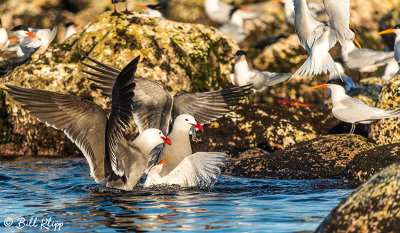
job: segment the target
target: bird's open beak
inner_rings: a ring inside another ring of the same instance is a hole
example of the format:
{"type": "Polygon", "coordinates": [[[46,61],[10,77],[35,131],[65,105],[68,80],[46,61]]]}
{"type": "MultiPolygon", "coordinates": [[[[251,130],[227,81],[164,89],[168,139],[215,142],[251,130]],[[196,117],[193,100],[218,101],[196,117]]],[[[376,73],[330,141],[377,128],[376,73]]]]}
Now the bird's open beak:
{"type": "Polygon", "coordinates": [[[312,87],[313,89],[318,88],[325,88],[329,86],[326,84],[319,84],[321,85],[317,85],[312,87]]]}
{"type": "Polygon", "coordinates": [[[354,44],[355,42],[357,46],[362,50],[362,48],[359,42],[355,37],[354,39],[354,44]]]}
{"type": "Polygon", "coordinates": [[[283,0],[272,0],[275,2],[283,2],[283,0]]]}
{"type": "Polygon", "coordinates": [[[15,37],[13,37],[8,40],[11,42],[18,42],[18,39],[15,37]]]}
{"type": "Polygon", "coordinates": [[[238,55],[238,60],[241,60],[242,56],[243,55],[238,55]]]}
{"type": "Polygon", "coordinates": [[[382,31],[378,33],[380,35],[394,33],[396,32],[392,29],[388,29],[383,31],[382,31]]]}
{"type": "Polygon", "coordinates": [[[141,8],[145,10],[147,9],[147,6],[142,4],[136,4],[136,6],[141,8]]]}
{"type": "Polygon", "coordinates": [[[168,145],[171,145],[172,144],[170,139],[166,137],[162,136],[161,135],[161,139],[168,145]]]}
{"type": "Polygon", "coordinates": [[[37,38],[37,37],[34,33],[30,32],[28,32],[25,34],[32,38],[37,38]]]}
{"type": "Polygon", "coordinates": [[[190,124],[196,127],[197,129],[202,130],[203,130],[202,124],[201,126],[198,122],[197,124],[190,124]]]}

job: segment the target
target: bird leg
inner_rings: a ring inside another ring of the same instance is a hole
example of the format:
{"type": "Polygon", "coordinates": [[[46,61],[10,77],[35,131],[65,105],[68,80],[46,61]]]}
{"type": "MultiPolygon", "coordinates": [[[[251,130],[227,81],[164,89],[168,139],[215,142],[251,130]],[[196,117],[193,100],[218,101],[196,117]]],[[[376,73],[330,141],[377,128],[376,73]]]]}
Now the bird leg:
{"type": "Polygon", "coordinates": [[[128,11],[127,0],[125,2],[125,11],[123,13],[128,15],[132,14],[130,13],[132,12],[128,11]]]}
{"type": "Polygon", "coordinates": [[[350,133],[348,134],[353,134],[355,130],[356,126],[356,124],[352,123],[352,127],[350,133]]]}
{"type": "Polygon", "coordinates": [[[116,4],[113,0],[114,12],[110,15],[113,16],[119,16],[121,15],[117,12],[116,8],[116,4]]]}

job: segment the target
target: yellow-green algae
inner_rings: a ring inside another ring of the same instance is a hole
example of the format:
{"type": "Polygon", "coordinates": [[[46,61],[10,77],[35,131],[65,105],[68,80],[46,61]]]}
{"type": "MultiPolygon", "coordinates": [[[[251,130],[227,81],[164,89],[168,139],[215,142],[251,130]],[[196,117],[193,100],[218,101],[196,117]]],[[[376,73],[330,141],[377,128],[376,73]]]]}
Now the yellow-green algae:
{"type": "MultiPolygon", "coordinates": [[[[68,40],[65,44],[57,44],[50,47],[49,51],[42,55],[33,56],[32,61],[18,67],[0,80],[0,88],[4,88],[4,84],[78,95],[92,100],[103,107],[107,106],[108,100],[100,95],[99,91],[93,90],[91,83],[80,69],[86,69],[80,62],[84,60],[83,55],[87,55],[116,68],[121,69],[136,56],[141,55],[141,60],[138,68],[137,75],[153,80],[163,85],[174,93],[185,91],[206,91],[229,87],[228,76],[234,61],[233,57],[238,47],[236,43],[225,37],[215,29],[204,25],[189,24],[151,18],[141,14],[122,15],[119,17],[111,16],[111,12],[106,12],[87,25],[81,34],[73,39],[68,40]]],[[[16,103],[13,99],[6,95],[4,108],[7,114],[6,120],[13,127],[7,128],[15,134],[23,135],[25,139],[22,144],[26,143],[36,150],[27,150],[26,154],[57,154],[65,151],[68,146],[60,146],[65,139],[63,134],[43,125],[33,118],[16,103]],[[45,149],[40,147],[43,143],[45,136],[38,136],[39,132],[43,135],[51,135],[56,138],[49,142],[45,149]],[[53,151],[49,148],[58,148],[53,151]]]]}
{"type": "Polygon", "coordinates": [[[316,232],[320,233],[325,232],[400,232],[400,163],[395,163],[375,175],[351,194],[336,207],[318,228],[316,232]]]}

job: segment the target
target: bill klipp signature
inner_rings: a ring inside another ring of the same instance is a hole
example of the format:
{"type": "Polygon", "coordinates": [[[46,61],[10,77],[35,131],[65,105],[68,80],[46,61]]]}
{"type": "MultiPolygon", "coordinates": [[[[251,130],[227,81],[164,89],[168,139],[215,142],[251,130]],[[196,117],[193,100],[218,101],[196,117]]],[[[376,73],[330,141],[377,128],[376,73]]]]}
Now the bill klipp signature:
{"type": "Polygon", "coordinates": [[[60,231],[64,224],[61,222],[54,220],[50,217],[43,218],[33,217],[28,218],[30,219],[26,219],[23,217],[13,218],[7,217],[3,222],[4,226],[7,227],[14,227],[19,230],[24,229],[33,228],[48,231],[60,231]]]}

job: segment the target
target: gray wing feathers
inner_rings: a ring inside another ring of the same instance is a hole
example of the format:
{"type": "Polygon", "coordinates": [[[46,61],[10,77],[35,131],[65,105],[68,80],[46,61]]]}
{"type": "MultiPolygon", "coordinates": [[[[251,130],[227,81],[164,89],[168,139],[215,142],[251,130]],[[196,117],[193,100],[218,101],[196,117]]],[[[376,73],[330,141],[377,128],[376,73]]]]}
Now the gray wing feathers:
{"type": "Polygon", "coordinates": [[[245,99],[248,94],[249,96],[252,85],[247,85],[238,87],[216,91],[209,92],[195,93],[185,93],[175,96],[174,100],[173,111],[173,118],[185,113],[194,116],[197,122],[201,124],[205,124],[215,120],[223,116],[231,111],[230,107],[234,106],[239,104],[241,100],[245,99]]]}
{"type": "Polygon", "coordinates": [[[131,61],[121,72],[118,76],[114,84],[112,92],[112,105],[109,120],[107,123],[106,133],[107,145],[107,154],[110,156],[111,166],[113,170],[117,175],[122,176],[124,172],[123,166],[117,157],[120,156],[117,152],[118,148],[122,146],[122,141],[125,141],[122,130],[130,127],[130,120],[133,110],[133,101],[135,85],[136,85],[134,81],[138,62],[140,58],[139,56],[131,61]]]}
{"type": "Polygon", "coordinates": [[[53,92],[23,88],[6,85],[9,89],[7,91],[16,100],[22,103],[22,106],[41,121],[46,123],[57,129],[63,130],[66,135],[81,149],[89,164],[91,176],[98,182],[103,181],[111,172],[108,159],[105,153],[105,127],[107,119],[104,110],[100,107],[93,103],[85,100],[80,97],[55,93],[53,92]]]}

